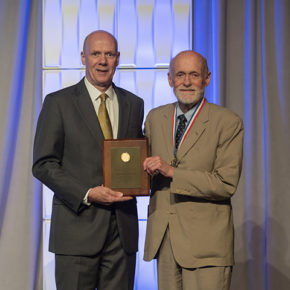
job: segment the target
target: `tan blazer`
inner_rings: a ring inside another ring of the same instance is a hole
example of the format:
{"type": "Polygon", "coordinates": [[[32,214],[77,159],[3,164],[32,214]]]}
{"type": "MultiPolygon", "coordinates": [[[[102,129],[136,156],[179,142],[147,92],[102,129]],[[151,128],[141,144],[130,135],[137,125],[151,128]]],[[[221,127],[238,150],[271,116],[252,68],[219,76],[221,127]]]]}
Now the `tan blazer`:
{"type": "MultiPolygon", "coordinates": [[[[178,151],[177,156],[179,163],[178,167],[174,169],[173,179],[164,177],[160,174],[153,178],[151,188],[151,196],[148,211],[148,219],[145,246],[144,260],[148,261],[155,258],[168,224],[169,226],[171,243],[176,261],[183,267],[193,268],[211,265],[222,266],[234,264],[233,246],[234,240],[232,209],[230,199],[236,191],[242,167],[243,147],[243,122],[237,115],[225,108],[206,102],[203,107],[188,135],[178,151]]],[[[152,156],[158,155],[168,163],[173,159],[172,128],[172,121],[175,103],[156,108],[150,111],[145,121],[145,134],[149,139],[152,156]]]]}

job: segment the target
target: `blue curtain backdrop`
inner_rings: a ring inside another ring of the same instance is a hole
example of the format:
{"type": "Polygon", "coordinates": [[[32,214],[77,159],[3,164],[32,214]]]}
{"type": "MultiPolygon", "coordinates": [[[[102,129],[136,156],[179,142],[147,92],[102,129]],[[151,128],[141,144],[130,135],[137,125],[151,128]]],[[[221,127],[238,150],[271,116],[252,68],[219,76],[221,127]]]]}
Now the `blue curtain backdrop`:
{"type": "MultiPolygon", "coordinates": [[[[290,89],[290,1],[286,0],[219,0],[194,0],[193,5],[193,48],[207,57],[213,80],[206,92],[208,100],[230,108],[244,118],[245,128],[244,167],[239,189],[233,199],[234,218],[236,231],[235,245],[236,265],[233,272],[232,289],[249,290],[288,290],[290,283],[290,229],[289,225],[290,189],[290,139],[289,135],[290,119],[289,115],[290,107],[289,95],[290,89]]],[[[31,175],[32,148],[35,126],[41,103],[41,1],[35,0],[0,1],[0,86],[1,90],[0,107],[0,152],[1,156],[0,181],[0,289],[42,289],[41,280],[42,271],[41,258],[41,192],[39,183],[35,181],[31,175]]],[[[142,285],[138,285],[138,289],[142,289],[142,285]]]]}

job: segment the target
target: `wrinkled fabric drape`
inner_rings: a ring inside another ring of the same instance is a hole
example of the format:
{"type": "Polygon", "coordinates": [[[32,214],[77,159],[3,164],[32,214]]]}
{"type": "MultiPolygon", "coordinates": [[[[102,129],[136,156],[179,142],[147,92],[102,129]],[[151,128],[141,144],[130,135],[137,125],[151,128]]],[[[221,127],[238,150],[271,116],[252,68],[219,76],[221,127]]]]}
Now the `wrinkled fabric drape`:
{"type": "Polygon", "coordinates": [[[0,289],[19,290],[42,289],[41,276],[41,250],[42,246],[41,239],[41,201],[40,184],[33,179],[31,174],[32,156],[32,146],[35,124],[41,100],[41,6],[41,1],[35,0],[28,1],[20,0],[0,1],[0,86],[1,90],[0,107],[0,154],[1,158],[0,177],[0,289]]]}
{"type": "MultiPolygon", "coordinates": [[[[289,135],[290,119],[290,30],[290,1],[286,0],[202,0],[193,0],[193,48],[207,57],[210,70],[212,74],[212,81],[206,92],[208,100],[225,106],[236,112],[244,119],[245,131],[244,158],[244,167],[239,188],[233,199],[235,229],[235,246],[236,264],[233,271],[232,290],[288,290],[290,283],[290,228],[288,224],[290,201],[290,139],[289,135]]],[[[35,125],[41,103],[41,1],[35,0],[0,1],[0,86],[1,90],[0,105],[0,279],[0,289],[42,289],[41,232],[41,186],[31,175],[32,149],[35,125]]]]}
{"type": "Polygon", "coordinates": [[[236,265],[234,269],[231,289],[240,290],[283,290],[290,289],[290,253],[289,249],[290,239],[289,215],[290,201],[290,139],[289,135],[290,121],[290,1],[284,0],[206,1],[194,0],[193,11],[193,48],[207,57],[212,75],[212,82],[207,92],[208,99],[212,101],[228,107],[237,113],[244,119],[245,131],[244,156],[244,167],[239,188],[233,199],[233,204],[235,228],[235,245],[236,265]]]}

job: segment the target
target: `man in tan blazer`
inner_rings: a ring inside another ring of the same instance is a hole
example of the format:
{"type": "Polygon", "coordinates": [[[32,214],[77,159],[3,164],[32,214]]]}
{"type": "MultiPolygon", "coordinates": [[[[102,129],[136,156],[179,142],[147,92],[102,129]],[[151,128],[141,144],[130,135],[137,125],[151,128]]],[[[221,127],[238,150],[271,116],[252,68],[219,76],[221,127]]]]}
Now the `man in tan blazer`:
{"type": "Polygon", "coordinates": [[[150,111],[145,121],[145,133],[149,139],[152,157],[147,158],[144,162],[144,169],[152,176],[151,195],[148,213],[148,218],[144,258],[147,261],[157,257],[158,281],[159,289],[174,290],[178,289],[189,290],[222,290],[229,289],[230,285],[232,267],[234,263],[234,235],[231,199],[237,188],[242,166],[243,144],[243,123],[240,117],[223,107],[208,103],[204,97],[204,88],[209,84],[211,75],[207,67],[207,63],[204,57],[193,51],[183,51],[171,60],[168,76],[169,84],[173,88],[178,102],[159,107],[150,111]]]}

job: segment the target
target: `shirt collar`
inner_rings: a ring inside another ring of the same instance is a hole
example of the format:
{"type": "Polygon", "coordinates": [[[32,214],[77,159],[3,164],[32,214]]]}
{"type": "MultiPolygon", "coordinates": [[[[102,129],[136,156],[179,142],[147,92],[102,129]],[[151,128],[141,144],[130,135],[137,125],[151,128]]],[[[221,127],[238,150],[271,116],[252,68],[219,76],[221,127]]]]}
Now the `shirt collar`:
{"type": "MultiPolygon", "coordinates": [[[[90,83],[86,77],[84,81],[87,89],[92,100],[93,101],[94,101],[103,93],[95,87],[90,83]]],[[[106,90],[108,91],[104,92],[108,95],[109,99],[113,100],[114,96],[114,91],[112,85],[106,90]]]]}
{"type": "Polygon", "coordinates": [[[198,103],[195,105],[188,111],[185,114],[183,113],[179,106],[179,103],[177,103],[176,109],[176,113],[177,119],[180,115],[184,114],[185,116],[188,122],[188,119],[189,121],[191,117],[194,112],[196,107],[199,103],[198,103]]]}

